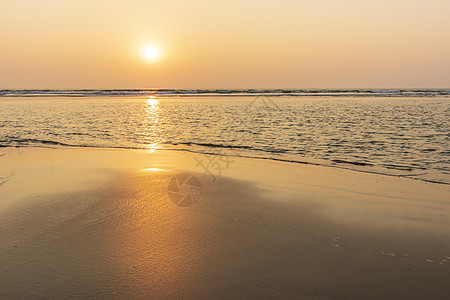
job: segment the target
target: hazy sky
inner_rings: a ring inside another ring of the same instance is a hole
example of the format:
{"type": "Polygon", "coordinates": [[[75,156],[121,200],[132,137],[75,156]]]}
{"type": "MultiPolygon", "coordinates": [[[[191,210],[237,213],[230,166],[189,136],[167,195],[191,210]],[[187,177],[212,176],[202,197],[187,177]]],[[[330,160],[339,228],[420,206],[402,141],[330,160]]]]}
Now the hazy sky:
{"type": "Polygon", "coordinates": [[[366,88],[385,87],[450,88],[450,0],[320,0],[300,1],[281,0],[275,1],[251,0],[201,1],[172,0],[150,1],[129,0],[123,1],[101,0],[78,1],[58,0],[0,0],[0,88],[157,88],[366,88]],[[146,45],[155,45],[161,54],[155,61],[146,61],[141,53],[146,45]]]}

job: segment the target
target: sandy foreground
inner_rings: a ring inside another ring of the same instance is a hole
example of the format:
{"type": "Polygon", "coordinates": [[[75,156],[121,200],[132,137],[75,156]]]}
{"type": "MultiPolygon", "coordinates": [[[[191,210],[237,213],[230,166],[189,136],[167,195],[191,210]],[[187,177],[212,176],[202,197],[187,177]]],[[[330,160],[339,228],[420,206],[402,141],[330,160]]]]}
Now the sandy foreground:
{"type": "Polygon", "coordinates": [[[78,298],[133,299],[142,298],[201,299],[223,298],[378,299],[382,298],[423,299],[448,298],[450,294],[450,190],[448,185],[428,183],[403,178],[363,173],[333,168],[256,159],[207,156],[186,152],[162,150],[153,151],[69,148],[57,149],[27,148],[0,148],[0,299],[39,298],[55,299],[78,298]]]}

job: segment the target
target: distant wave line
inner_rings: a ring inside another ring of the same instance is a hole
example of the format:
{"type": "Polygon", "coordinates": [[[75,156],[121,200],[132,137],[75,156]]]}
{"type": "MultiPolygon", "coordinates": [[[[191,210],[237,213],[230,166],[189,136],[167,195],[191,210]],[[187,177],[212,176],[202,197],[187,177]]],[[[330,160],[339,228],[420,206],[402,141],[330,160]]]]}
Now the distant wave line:
{"type": "Polygon", "coordinates": [[[385,89],[376,90],[364,89],[359,90],[351,89],[321,89],[317,90],[299,89],[234,89],[228,90],[206,89],[113,89],[99,90],[81,89],[77,90],[43,89],[5,89],[0,91],[0,97],[82,97],[105,96],[111,97],[118,96],[220,96],[252,96],[259,95],[274,96],[278,97],[283,96],[294,96],[298,97],[313,96],[317,96],[324,97],[329,96],[334,97],[345,96],[350,97],[354,96],[361,97],[444,97],[450,96],[450,90],[444,89],[397,89],[399,90],[385,89]]]}

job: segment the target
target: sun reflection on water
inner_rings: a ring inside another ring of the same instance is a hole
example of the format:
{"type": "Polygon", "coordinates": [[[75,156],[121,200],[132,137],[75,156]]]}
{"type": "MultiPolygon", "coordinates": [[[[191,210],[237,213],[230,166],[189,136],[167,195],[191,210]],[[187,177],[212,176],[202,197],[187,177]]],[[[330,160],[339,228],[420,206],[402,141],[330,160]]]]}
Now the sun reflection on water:
{"type": "Polygon", "coordinates": [[[153,107],[155,107],[156,107],[156,109],[159,104],[159,100],[152,96],[150,96],[148,100],[147,98],[147,103],[153,107]]]}
{"type": "Polygon", "coordinates": [[[149,153],[153,152],[159,148],[159,144],[161,139],[161,135],[159,121],[160,101],[151,95],[144,103],[145,116],[143,134],[144,138],[144,142],[143,146],[148,149],[149,153]]]}

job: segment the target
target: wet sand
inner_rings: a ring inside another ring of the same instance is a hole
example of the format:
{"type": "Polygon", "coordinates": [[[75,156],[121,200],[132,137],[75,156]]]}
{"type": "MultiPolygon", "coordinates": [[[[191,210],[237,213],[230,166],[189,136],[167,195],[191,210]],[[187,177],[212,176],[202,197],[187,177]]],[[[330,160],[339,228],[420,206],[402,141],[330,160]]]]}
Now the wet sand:
{"type": "Polygon", "coordinates": [[[446,298],[450,293],[450,187],[444,185],[340,169],[256,159],[235,158],[222,162],[221,175],[211,162],[217,162],[217,157],[206,157],[188,152],[65,148],[61,149],[3,148],[0,152],[0,298],[14,299],[25,298],[188,298],[297,298],[312,299],[446,298]],[[173,180],[187,178],[193,187],[192,194],[181,184],[178,194],[173,191],[173,180]],[[183,207],[175,204],[176,196],[192,195],[193,204],[183,207]]]}

